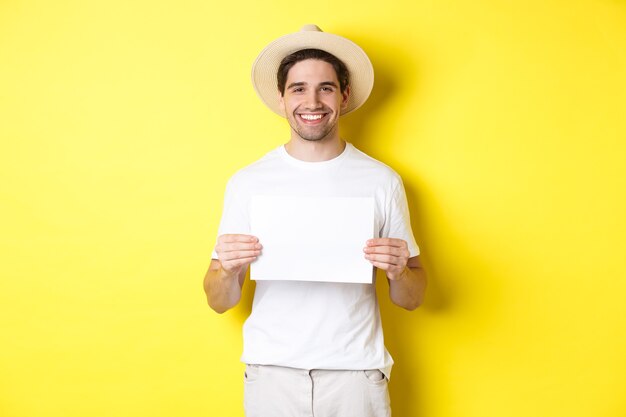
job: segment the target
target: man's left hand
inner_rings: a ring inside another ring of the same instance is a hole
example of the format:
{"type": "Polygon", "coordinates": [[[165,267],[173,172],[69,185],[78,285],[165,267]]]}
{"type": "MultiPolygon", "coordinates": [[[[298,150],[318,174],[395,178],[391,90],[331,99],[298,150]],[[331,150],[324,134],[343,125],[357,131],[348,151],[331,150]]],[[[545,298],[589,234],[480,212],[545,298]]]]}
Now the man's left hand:
{"type": "Polygon", "coordinates": [[[387,276],[391,280],[395,280],[400,279],[405,271],[410,254],[405,240],[393,238],[375,238],[367,241],[364,250],[365,254],[365,258],[369,260],[374,266],[385,271],[387,276]]]}

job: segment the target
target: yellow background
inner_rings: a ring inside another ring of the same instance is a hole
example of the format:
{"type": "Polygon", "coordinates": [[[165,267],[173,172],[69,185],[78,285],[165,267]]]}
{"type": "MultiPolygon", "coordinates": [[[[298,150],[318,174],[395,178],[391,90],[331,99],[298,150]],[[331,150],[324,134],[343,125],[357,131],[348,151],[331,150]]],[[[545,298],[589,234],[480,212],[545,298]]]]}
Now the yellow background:
{"type": "Polygon", "coordinates": [[[622,0],[498,1],[494,0],[299,2],[278,0],[241,2],[116,0],[0,1],[0,6],[0,314],[0,414],[4,417],[242,416],[241,325],[249,310],[251,286],[247,284],[244,303],[222,317],[207,308],[201,284],[215,238],[225,182],[232,173],[288,139],[287,125],[259,103],[248,79],[252,60],[269,41],[311,22],[355,40],[370,54],[378,76],[373,96],[363,109],[345,118],[342,135],[358,147],[395,168],[404,177],[416,234],[431,281],[425,306],[411,313],[389,305],[384,281],[380,287],[388,347],[397,361],[390,387],[395,417],[515,417],[519,416],[618,417],[626,416],[626,261],[626,2],[622,0]]]}

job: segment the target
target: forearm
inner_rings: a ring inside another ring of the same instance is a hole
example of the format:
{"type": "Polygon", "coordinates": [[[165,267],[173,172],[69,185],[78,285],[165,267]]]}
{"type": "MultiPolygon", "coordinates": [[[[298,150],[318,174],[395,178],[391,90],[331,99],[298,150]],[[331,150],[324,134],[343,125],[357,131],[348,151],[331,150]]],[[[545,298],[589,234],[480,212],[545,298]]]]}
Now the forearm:
{"type": "Polygon", "coordinates": [[[209,306],[214,310],[220,314],[237,305],[241,297],[241,290],[243,281],[238,274],[228,273],[222,269],[218,261],[213,260],[206,274],[204,280],[204,288],[209,306]]]}
{"type": "Polygon", "coordinates": [[[413,310],[420,306],[423,302],[426,286],[426,274],[422,267],[408,267],[408,265],[399,277],[389,281],[390,289],[390,297],[393,303],[408,310],[413,310]]]}

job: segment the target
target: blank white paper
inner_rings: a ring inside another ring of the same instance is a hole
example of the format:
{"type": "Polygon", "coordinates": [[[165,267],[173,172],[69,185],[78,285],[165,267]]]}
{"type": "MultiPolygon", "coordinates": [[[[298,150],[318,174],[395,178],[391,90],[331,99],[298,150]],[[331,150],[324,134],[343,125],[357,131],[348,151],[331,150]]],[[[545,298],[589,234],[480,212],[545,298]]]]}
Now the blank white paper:
{"type": "Polygon", "coordinates": [[[357,283],[372,283],[373,267],[364,257],[363,249],[367,240],[374,236],[374,198],[331,197],[317,198],[310,197],[254,196],[251,202],[251,234],[258,238],[263,247],[261,255],[251,265],[251,280],[285,280],[357,283]]]}

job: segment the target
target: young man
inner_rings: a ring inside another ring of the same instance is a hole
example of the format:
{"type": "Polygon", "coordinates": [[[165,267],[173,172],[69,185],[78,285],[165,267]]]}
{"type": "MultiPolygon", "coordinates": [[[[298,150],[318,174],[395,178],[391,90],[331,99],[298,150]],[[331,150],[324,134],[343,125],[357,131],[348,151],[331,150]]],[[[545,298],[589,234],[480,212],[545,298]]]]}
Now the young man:
{"type": "MultiPolygon", "coordinates": [[[[309,24],[299,32],[276,39],[262,51],[253,66],[253,84],[259,96],[270,109],[287,119],[291,129],[290,141],[232,176],[227,186],[223,213],[213,258],[204,281],[208,304],[220,314],[239,302],[248,266],[263,253],[263,242],[250,234],[250,201],[254,195],[303,197],[368,197],[374,199],[376,237],[363,242],[363,255],[374,267],[384,270],[389,282],[389,294],[393,303],[412,311],[422,303],[426,282],[418,257],[419,251],[411,231],[406,197],[400,177],[387,166],[371,158],[340,138],[338,128],[341,116],[362,106],[373,87],[373,69],[365,51],[347,39],[321,31],[318,27],[309,24]]],[[[387,382],[393,362],[385,346],[374,284],[301,281],[257,281],[252,311],[244,326],[244,349],[242,360],[246,365],[244,404],[247,416],[276,417],[368,417],[390,416],[387,382]]]]}

